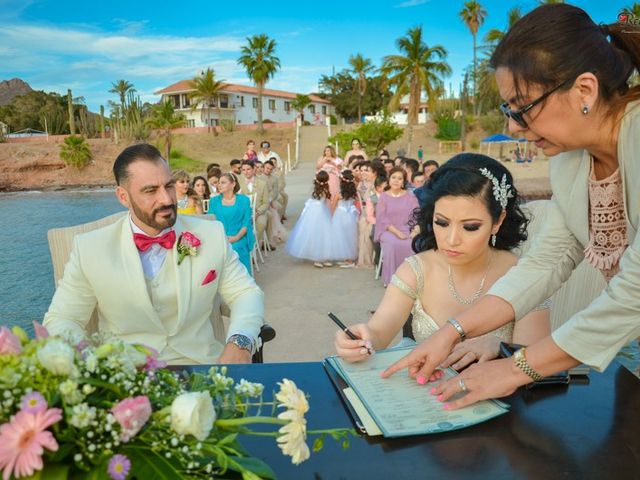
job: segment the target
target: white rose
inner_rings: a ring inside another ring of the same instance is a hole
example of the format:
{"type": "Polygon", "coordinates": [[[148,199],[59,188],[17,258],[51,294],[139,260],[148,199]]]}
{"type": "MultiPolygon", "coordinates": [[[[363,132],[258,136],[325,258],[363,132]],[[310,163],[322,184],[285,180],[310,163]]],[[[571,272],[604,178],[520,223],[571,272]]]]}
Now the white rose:
{"type": "Polygon", "coordinates": [[[191,434],[200,441],[204,441],[208,437],[211,430],[216,419],[216,415],[211,396],[207,390],[203,392],[191,392],[180,395],[173,400],[171,407],[171,425],[173,430],[177,433],[183,435],[191,434]]]}
{"type": "Polygon", "coordinates": [[[45,345],[37,351],[37,357],[42,366],[51,372],[56,375],[70,375],[74,370],[75,351],[71,346],[62,340],[53,338],[47,341],[45,345]]]}

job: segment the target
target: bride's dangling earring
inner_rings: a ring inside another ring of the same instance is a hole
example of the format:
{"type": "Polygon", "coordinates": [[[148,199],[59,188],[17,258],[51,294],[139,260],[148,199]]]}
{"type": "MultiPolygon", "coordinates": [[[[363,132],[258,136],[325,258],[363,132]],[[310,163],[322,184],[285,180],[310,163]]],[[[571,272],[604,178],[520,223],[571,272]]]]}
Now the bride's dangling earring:
{"type": "Polygon", "coordinates": [[[497,238],[495,234],[492,234],[491,237],[491,243],[492,247],[495,247],[497,238]]]}

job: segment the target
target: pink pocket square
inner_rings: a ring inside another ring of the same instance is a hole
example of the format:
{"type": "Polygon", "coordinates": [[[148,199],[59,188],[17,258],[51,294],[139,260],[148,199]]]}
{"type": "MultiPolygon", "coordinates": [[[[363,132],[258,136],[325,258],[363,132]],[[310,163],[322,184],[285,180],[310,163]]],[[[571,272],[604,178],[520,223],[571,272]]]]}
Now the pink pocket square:
{"type": "Polygon", "coordinates": [[[207,274],[202,283],[201,286],[204,286],[212,282],[217,278],[217,274],[216,270],[212,270],[207,273],[207,274]]]}

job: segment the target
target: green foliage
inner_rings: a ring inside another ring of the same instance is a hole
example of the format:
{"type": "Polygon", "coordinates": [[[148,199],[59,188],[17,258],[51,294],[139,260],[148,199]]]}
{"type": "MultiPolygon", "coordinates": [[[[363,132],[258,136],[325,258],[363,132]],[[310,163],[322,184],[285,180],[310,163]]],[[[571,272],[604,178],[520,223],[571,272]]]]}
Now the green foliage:
{"type": "Polygon", "coordinates": [[[205,163],[187,156],[180,151],[176,149],[172,149],[170,156],[169,163],[171,170],[181,169],[189,172],[199,172],[204,170],[205,163]]]}
{"type": "Polygon", "coordinates": [[[108,92],[117,94],[120,100],[121,108],[126,109],[126,104],[127,96],[136,92],[134,85],[126,80],[122,79],[112,83],[112,87],[108,92]]]}
{"type": "Polygon", "coordinates": [[[150,128],[158,131],[160,136],[164,138],[166,147],[165,154],[165,158],[169,159],[171,155],[172,130],[184,126],[186,122],[185,117],[181,114],[176,114],[172,102],[161,102],[161,103],[152,107],[150,116],[144,121],[150,128]]]}
{"type": "MultiPolygon", "coordinates": [[[[346,69],[332,76],[322,75],[319,82],[321,93],[321,97],[330,99],[338,115],[347,119],[358,119],[358,94],[354,80],[346,69]]],[[[366,77],[366,89],[362,98],[362,115],[374,115],[379,112],[385,110],[391,98],[391,93],[385,83],[385,78],[381,76],[366,77]]]]}
{"type": "Polygon", "coordinates": [[[491,112],[480,117],[479,119],[480,125],[487,135],[491,135],[503,132],[505,125],[505,119],[504,115],[495,112],[491,112]]]}
{"type": "Polygon", "coordinates": [[[4,106],[0,106],[0,120],[9,126],[10,131],[17,131],[29,128],[45,131],[45,118],[46,120],[46,126],[50,134],[61,134],[68,133],[66,106],[66,99],[56,93],[46,93],[42,91],[33,91],[23,95],[15,97],[10,104],[4,106]]]}
{"type": "Polygon", "coordinates": [[[426,93],[430,108],[443,91],[443,78],[451,74],[451,68],[446,61],[447,53],[446,49],[440,45],[429,47],[424,41],[422,26],[418,26],[408,30],[406,36],[397,39],[396,44],[400,54],[384,56],[381,72],[388,77],[389,85],[395,87],[395,92],[389,104],[389,110],[394,111],[398,109],[402,97],[409,94],[408,122],[410,126],[417,124],[422,91],[426,93]]]}
{"type": "Polygon", "coordinates": [[[438,129],[435,137],[441,140],[449,141],[460,140],[461,134],[461,126],[459,120],[446,116],[442,116],[436,120],[438,129]]]}
{"type": "Polygon", "coordinates": [[[472,150],[478,150],[480,146],[480,142],[478,138],[475,137],[471,139],[470,145],[472,150]]]}
{"type": "Polygon", "coordinates": [[[330,117],[330,124],[333,125],[337,125],[338,121],[337,122],[337,117],[335,115],[331,114],[330,117]]]}
{"type": "Polygon", "coordinates": [[[151,130],[148,124],[146,123],[145,118],[148,113],[148,109],[142,103],[139,97],[133,99],[133,93],[130,93],[129,101],[124,111],[124,116],[122,126],[122,135],[126,138],[137,141],[145,141],[150,137],[151,130]]]}
{"type": "Polygon", "coordinates": [[[227,132],[231,132],[235,131],[235,121],[231,119],[224,119],[220,121],[220,124],[223,130],[227,132]]]}
{"type": "Polygon", "coordinates": [[[87,165],[92,157],[92,154],[89,146],[84,137],[80,135],[71,135],[66,138],[60,146],[60,157],[66,164],[80,169],[87,165]]]}
{"type": "MultiPolygon", "coordinates": [[[[117,137],[135,141],[146,141],[150,136],[152,127],[154,128],[148,120],[151,114],[151,106],[147,103],[143,104],[139,96],[135,95],[136,90],[132,84],[124,79],[117,82],[112,83],[113,88],[109,92],[118,94],[120,103],[109,101],[111,112],[111,117],[109,123],[112,130],[117,137]]],[[[101,121],[98,117],[97,122],[101,121]]]]}
{"type": "Polygon", "coordinates": [[[246,38],[247,42],[241,49],[241,55],[236,62],[245,68],[247,75],[255,84],[258,88],[258,132],[263,133],[262,106],[262,90],[267,82],[271,79],[280,68],[280,60],[276,55],[276,41],[269,38],[265,33],[246,38]]]}
{"type": "Polygon", "coordinates": [[[365,150],[369,156],[375,157],[379,151],[395,140],[401,137],[403,133],[403,129],[395,124],[387,116],[381,120],[370,121],[349,132],[340,132],[329,138],[329,142],[333,144],[337,142],[341,153],[350,150],[353,138],[358,138],[362,143],[365,150]]]}
{"type": "Polygon", "coordinates": [[[297,94],[295,99],[291,103],[291,108],[292,108],[302,115],[304,114],[304,109],[312,103],[312,101],[308,95],[297,94]]]}
{"type": "MultiPolygon", "coordinates": [[[[218,121],[222,121],[220,106],[220,93],[224,85],[224,80],[216,80],[213,68],[207,68],[207,70],[202,72],[199,76],[197,76],[190,82],[190,86],[194,89],[189,95],[190,99],[193,101],[192,110],[197,109],[199,103],[201,106],[202,113],[206,115],[208,131],[211,132],[211,106],[215,104],[218,114],[218,121]]],[[[217,130],[213,128],[214,135],[217,135],[217,130]]]]}

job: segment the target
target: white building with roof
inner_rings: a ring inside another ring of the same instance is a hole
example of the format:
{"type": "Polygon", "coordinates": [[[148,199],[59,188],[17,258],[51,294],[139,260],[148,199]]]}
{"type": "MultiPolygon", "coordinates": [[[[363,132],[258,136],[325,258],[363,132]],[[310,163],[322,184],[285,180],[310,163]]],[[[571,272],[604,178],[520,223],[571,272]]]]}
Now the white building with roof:
{"type": "MultiPolygon", "coordinates": [[[[250,86],[229,83],[224,85],[219,96],[212,106],[210,113],[212,126],[221,125],[221,121],[233,121],[235,125],[257,124],[257,111],[258,99],[257,88],[250,86]]],[[[182,80],[154,93],[161,95],[161,101],[168,101],[172,102],[176,111],[183,114],[187,120],[187,127],[207,127],[207,116],[199,104],[194,110],[189,94],[194,90],[191,86],[191,80],[182,80]]],[[[299,113],[291,107],[291,103],[296,97],[297,93],[271,89],[264,89],[262,98],[263,114],[263,121],[278,123],[295,121],[299,113]]],[[[331,113],[331,102],[316,95],[309,95],[312,102],[304,111],[303,119],[313,125],[324,125],[326,119],[331,113]]]]}

